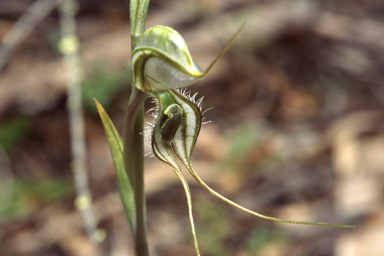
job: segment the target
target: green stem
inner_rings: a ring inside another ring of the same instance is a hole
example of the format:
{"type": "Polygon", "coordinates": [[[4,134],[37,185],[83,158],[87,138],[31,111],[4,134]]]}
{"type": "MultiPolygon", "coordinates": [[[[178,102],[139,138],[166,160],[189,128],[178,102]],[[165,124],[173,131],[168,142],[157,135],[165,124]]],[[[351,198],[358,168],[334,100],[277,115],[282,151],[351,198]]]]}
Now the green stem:
{"type": "Polygon", "coordinates": [[[144,256],[148,255],[146,232],[146,209],[144,187],[144,161],[143,138],[141,134],[143,130],[143,104],[148,95],[136,89],[134,89],[129,102],[124,125],[123,141],[124,147],[124,163],[127,174],[133,190],[135,199],[136,219],[134,223],[130,223],[133,233],[135,241],[136,251],[138,256],[144,256]]]}
{"type": "Polygon", "coordinates": [[[131,0],[130,5],[130,10],[131,32],[131,49],[133,50],[135,47],[139,39],[144,32],[145,30],[145,23],[149,4],[150,0],[131,0]]]}
{"type": "MultiPolygon", "coordinates": [[[[124,126],[124,136],[123,140],[124,146],[124,162],[125,168],[134,192],[136,211],[136,222],[131,224],[135,241],[136,253],[137,256],[148,256],[149,254],[146,232],[146,205],[144,185],[144,161],[143,138],[142,134],[144,122],[143,123],[144,115],[143,104],[148,95],[136,89],[135,85],[132,83],[132,91],[128,106],[124,126]]],[[[139,39],[145,30],[145,21],[149,4],[149,0],[131,0],[130,5],[131,35],[131,48],[134,49],[139,39]]]]}

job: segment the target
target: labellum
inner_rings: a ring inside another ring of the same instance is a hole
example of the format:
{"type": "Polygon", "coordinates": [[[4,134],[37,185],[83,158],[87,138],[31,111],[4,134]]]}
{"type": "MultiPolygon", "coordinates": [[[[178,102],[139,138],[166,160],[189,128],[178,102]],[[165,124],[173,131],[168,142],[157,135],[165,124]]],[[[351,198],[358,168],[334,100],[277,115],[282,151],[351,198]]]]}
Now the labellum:
{"type": "Polygon", "coordinates": [[[168,142],[172,142],[174,139],[176,133],[181,124],[182,120],[183,111],[180,106],[176,104],[171,104],[164,112],[164,114],[168,116],[167,117],[164,123],[161,128],[161,133],[162,139],[163,139],[168,142]]]}

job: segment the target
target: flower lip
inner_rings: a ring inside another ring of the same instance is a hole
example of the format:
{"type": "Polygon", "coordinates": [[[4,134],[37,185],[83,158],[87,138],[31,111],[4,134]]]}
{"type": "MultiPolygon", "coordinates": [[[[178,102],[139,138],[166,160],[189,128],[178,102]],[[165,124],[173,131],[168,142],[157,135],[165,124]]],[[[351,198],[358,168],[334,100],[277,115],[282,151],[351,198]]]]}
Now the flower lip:
{"type": "Polygon", "coordinates": [[[164,123],[161,128],[161,135],[164,140],[168,142],[172,142],[174,138],[176,133],[181,125],[182,124],[183,112],[182,108],[177,104],[171,104],[164,112],[165,116],[167,117],[164,123]]]}

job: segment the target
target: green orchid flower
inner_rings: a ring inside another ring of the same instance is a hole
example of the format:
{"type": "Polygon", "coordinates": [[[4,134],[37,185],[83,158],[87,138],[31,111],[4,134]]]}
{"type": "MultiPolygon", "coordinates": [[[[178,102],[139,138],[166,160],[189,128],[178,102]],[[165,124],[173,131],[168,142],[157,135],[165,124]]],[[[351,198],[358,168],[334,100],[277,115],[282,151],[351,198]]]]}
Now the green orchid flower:
{"type": "Polygon", "coordinates": [[[163,26],[153,26],[144,32],[133,51],[132,58],[133,81],[136,88],[146,93],[153,98],[157,106],[154,116],[154,120],[151,129],[151,144],[154,155],[159,159],[170,166],[182,182],[186,194],[189,211],[189,216],[197,255],[200,255],[193,221],[191,196],[188,184],[183,172],[177,162],[175,156],[177,156],[196,181],[212,194],[226,202],[244,211],[264,219],[295,224],[352,227],[347,225],[341,225],[318,222],[307,222],[282,219],[263,215],[243,207],[224,197],[208,186],[198,175],[193,168],[191,161],[191,156],[203,122],[201,105],[202,99],[196,100],[196,94],[192,96],[181,89],[189,86],[206,75],[215,63],[229,47],[240,33],[244,26],[242,26],[212,62],[206,70],[202,71],[192,59],[185,41],[179,33],[171,28],[163,26]]]}
{"type": "Polygon", "coordinates": [[[318,222],[307,222],[282,219],[263,215],[243,207],[221,195],[207,185],[198,175],[192,166],[191,157],[203,122],[202,99],[196,100],[196,94],[192,95],[184,89],[205,76],[217,61],[227,50],[243,29],[244,25],[240,28],[215,58],[205,71],[202,71],[192,58],[184,40],[178,32],[166,26],[154,26],[144,31],[146,13],[148,8],[149,0],[131,0],[131,26],[133,88],[126,117],[124,131],[124,143],[109,117],[100,104],[95,100],[108,140],[117,175],[118,186],[123,205],[134,236],[137,255],[144,256],[149,255],[147,244],[146,230],[145,197],[143,179],[143,159],[138,155],[142,150],[142,141],[138,137],[142,127],[142,105],[148,96],[153,98],[156,105],[153,122],[150,128],[150,141],[154,155],[159,159],[171,167],[182,183],[186,195],[189,215],[196,253],[200,256],[193,218],[191,193],[185,176],[176,159],[177,157],[198,183],[211,193],[222,200],[246,212],[264,219],[295,224],[346,227],[354,227],[347,225],[342,225],[318,222]]]}

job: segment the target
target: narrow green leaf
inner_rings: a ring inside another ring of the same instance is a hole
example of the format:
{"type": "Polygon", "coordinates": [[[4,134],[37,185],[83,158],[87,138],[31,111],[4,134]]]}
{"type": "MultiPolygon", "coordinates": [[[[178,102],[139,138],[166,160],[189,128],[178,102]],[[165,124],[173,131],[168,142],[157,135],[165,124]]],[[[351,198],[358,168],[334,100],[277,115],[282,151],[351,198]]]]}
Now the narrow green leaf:
{"type": "Polygon", "coordinates": [[[134,193],[130,182],[124,167],[123,152],[123,144],[120,136],[105,110],[95,98],[94,100],[103,124],[106,135],[108,139],[109,144],[116,172],[119,191],[123,204],[125,211],[133,232],[136,228],[136,215],[134,193]]]}

